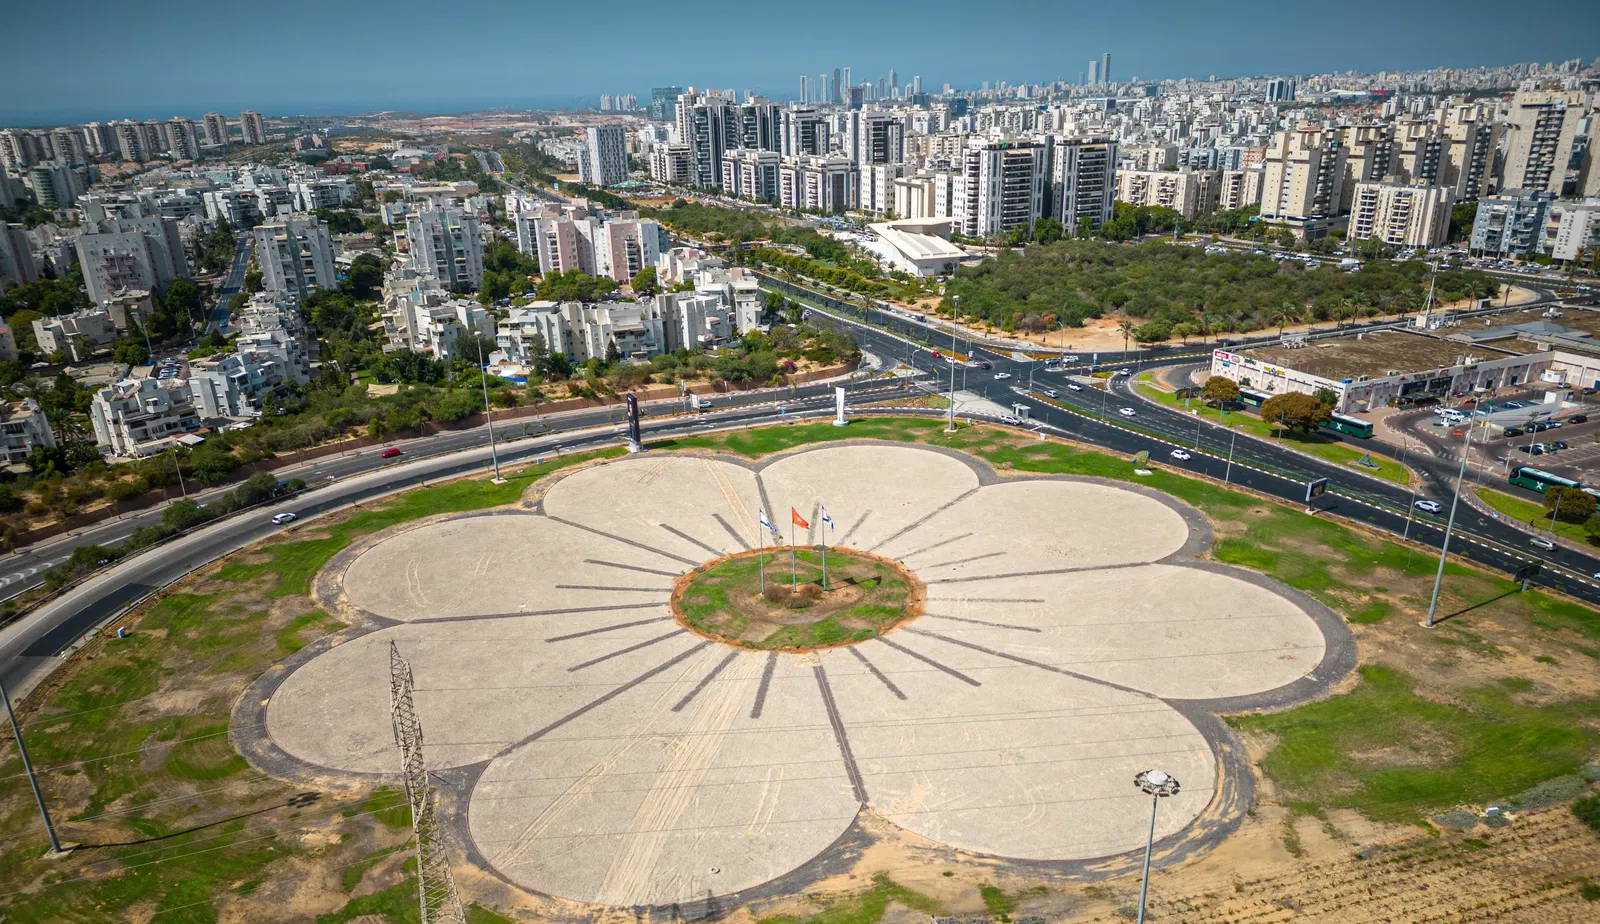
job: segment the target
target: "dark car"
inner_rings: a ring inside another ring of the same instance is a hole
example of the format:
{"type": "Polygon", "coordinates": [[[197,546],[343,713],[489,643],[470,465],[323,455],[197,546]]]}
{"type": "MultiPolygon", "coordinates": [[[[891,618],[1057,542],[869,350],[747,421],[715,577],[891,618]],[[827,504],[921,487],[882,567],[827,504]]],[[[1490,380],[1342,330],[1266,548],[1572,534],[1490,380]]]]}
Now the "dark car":
{"type": "Polygon", "coordinates": [[[1579,424],[1587,422],[1589,418],[1587,414],[1577,414],[1567,419],[1567,422],[1571,424],[1579,424]]]}
{"type": "Polygon", "coordinates": [[[1523,428],[1515,427],[1507,427],[1503,433],[1503,437],[1508,438],[1512,438],[1523,435],[1527,432],[1523,428]]]}
{"type": "Polygon", "coordinates": [[[1545,444],[1546,451],[1551,452],[1568,449],[1569,445],[1566,441],[1560,440],[1556,440],[1545,444]]]}
{"type": "Polygon", "coordinates": [[[1531,433],[1538,433],[1552,428],[1551,424],[1547,422],[1537,422],[1529,424],[1526,428],[1526,432],[1531,433]]]}

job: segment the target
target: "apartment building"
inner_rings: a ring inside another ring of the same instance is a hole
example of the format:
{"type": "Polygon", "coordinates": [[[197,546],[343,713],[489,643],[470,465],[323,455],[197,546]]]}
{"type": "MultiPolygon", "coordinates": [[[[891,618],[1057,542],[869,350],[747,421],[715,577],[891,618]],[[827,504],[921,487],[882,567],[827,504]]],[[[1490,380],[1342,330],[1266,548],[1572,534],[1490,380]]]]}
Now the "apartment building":
{"type": "Polygon", "coordinates": [[[1264,167],[1258,164],[1244,169],[1222,171],[1219,178],[1218,209],[1223,210],[1239,210],[1251,205],[1259,207],[1261,203],[1264,167]]]}
{"type": "Polygon", "coordinates": [[[659,183],[682,186],[690,185],[693,179],[693,155],[691,147],[687,144],[667,143],[657,143],[650,148],[650,175],[652,180],[659,183]]]}
{"type": "Polygon", "coordinates": [[[1381,181],[1390,174],[1394,144],[1393,125],[1385,122],[1347,126],[1340,132],[1329,131],[1329,135],[1337,140],[1342,136],[1344,155],[1341,164],[1342,180],[1340,184],[1336,211],[1327,214],[1343,214],[1350,210],[1356,183],[1381,181]]]}
{"type": "Polygon", "coordinates": [[[1396,248],[1422,248],[1438,246],[1447,239],[1454,197],[1451,187],[1391,182],[1363,182],[1355,185],[1348,229],[1349,240],[1365,240],[1375,237],[1396,248]]]}
{"type": "Polygon", "coordinates": [[[95,306],[69,314],[35,319],[31,324],[40,353],[48,356],[59,351],[67,356],[69,362],[82,363],[94,355],[110,348],[117,338],[117,329],[107,308],[95,306]]]}
{"type": "Polygon", "coordinates": [[[117,153],[121,160],[142,163],[148,161],[155,153],[146,146],[145,134],[138,123],[124,120],[113,123],[112,127],[115,135],[117,153]]]}
{"type": "Polygon", "coordinates": [[[86,223],[85,232],[77,239],[77,252],[90,302],[99,304],[126,290],[139,289],[162,293],[176,279],[190,277],[178,221],[157,216],[108,218],[86,223]]]}
{"type": "Polygon", "coordinates": [[[779,201],[779,173],[782,156],[776,152],[757,149],[737,148],[724,153],[721,184],[724,193],[733,197],[760,202],[775,203],[779,201]]]}
{"type": "Polygon", "coordinates": [[[202,117],[202,124],[206,144],[226,148],[229,142],[228,123],[223,115],[211,111],[202,117]]]}
{"type": "Polygon", "coordinates": [[[1545,226],[1545,236],[1540,251],[1559,261],[1573,261],[1600,251],[1600,198],[1587,198],[1580,200],[1558,200],[1551,203],[1545,226]]]}
{"type": "Polygon", "coordinates": [[[856,188],[857,174],[853,163],[848,158],[801,155],[781,159],[779,174],[779,202],[784,207],[824,213],[841,213],[853,207],[857,199],[856,188]]]}
{"type": "Polygon", "coordinates": [[[628,284],[639,272],[656,264],[664,235],[658,222],[648,219],[611,219],[603,223],[597,253],[602,259],[597,259],[597,274],[607,276],[620,284],[628,284]]]}
{"type": "Polygon", "coordinates": [[[451,288],[464,287],[474,291],[481,285],[483,246],[476,215],[457,208],[425,208],[409,218],[406,223],[408,247],[412,262],[419,272],[432,276],[451,288]]]}
{"type": "Polygon", "coordinates": [[[98,391],[92,399],[90,415],[97,442],[104,453],[114,457],[137,458],[161,452],[171,446],[176,437],[200,428],[202,424],[198,405],[186,380],[178,379],[126,379],[98,391]]]}
{"type": "Polygon", "coordinates": [[[1401,183],[1431,185],[1439,183],[1445,156],[1445,138],[1440,125],[1436,121],[1421,119],[1409,119],[1395,123],[1390,172],[1384,179],[1393,178],[1401,183]]]}
{"type": "Polygon", "coordinates": [[[38,269],[32,253],[31,245],[24,226],[17,224],[0,224],[0,293],[15,285],[25,285],[37,281],[39,277],[38,269]]]}
{"type": "Polygon", "coordinates": [[[1479,199],[1469,245],[1473,252],[1503,256],[1524,256],[1536,252],[1544,237],[1546,219],[1553,197],[1543,188],[1530,190],[1508,189],[1497,195],[1479,199]]]}
{"type": "Polygon", "coordinates": [[[24,398],[15,402],[0,401],[0,453],[7,464],[26,464],[35,448],[53,449],[57,444],[53,431],[44,413],[37,402],[31,398],[24,398]]]}
{"type": "Polygon", "coordinates": [[[191,362],[188,382],[203,418],[260,416],[266,396],[284,394],[290,385],[307,383],[309,375],[298,341],[282,330],[240,338],[235,350],[227,354],[191,362]]]}
{"type": "Polygon", "coordinates": [[[1219,193],[1218,174],[1212,171],[1184,168],[1180,170],[1119,170],[1117,176],[1117,199],[1136,206],[1157,206],[1177,210],[1186,220],[1210,213],[1216,209],[1219,193]]]}
{"type": "Polygon", "coordinates": [[[906,172],[906,165],[898,163],[867,164],[859,168],[857,182],[857,209],[878,216],[883,216],[894,212],[896,183],[906,172]]]}
{"type": "Polygon", "coordinates": [[[526,306],[512,308],[506,319],[498,323],[495,335],[497,345],[509,361],[526,367],[534,360],[534,345],[540,341],[549,352],[562,354],[575,365],[593,358],[604,359],[614,344],[618,354],[625,360],[642,361],[667,352],[667,319],[658,300],[654,302],[589,304],[577,302],[536,301],[526,306]]]}
{"type": "Polygon", "coordinates": [[[288,293],[303,301],[315,289],[329,290],[338,286],[331,239],[326,226],[316,218],[291,218],[256,226],[253,231],[256,244],[256,259],[262,271],[264,287],[269,291],[288,293]]]}
{"type": "Polygon", "coordinates": [[[587,127],[584,148],[580,150],[579,165],[580,181],[591,186],[603,188],[625,182],[629,176],[626,131],[621,125],[603,125],[587,127]]]}
{"type": "Polygon", "coordinates": [[[175,159],[198,160],[201,155],[201,137],[199,129],[195,122],[186,118],[176,117],[164,123],[163,128],[167,150],[175,159]]]}
{"type": "Polygon", "coordinates": [[[265,143],[266,135],[264,121],[260,113],[253,110],[244,110],[239,117],[243,143],[247,145],[260,145],[265,143]]]}
{"type": "Polygon", "coordinates": [[[1313,127],[1304,127],[1295,131],[1277,133],[1265,150],[1261,210],[1261,218],[1286,224],[1308,236],[1317,236],[1325,230],[1329,221],[1339,213],[1343,195],[1343,186],[1347,149],[1337,132],[1313,127]]]}
{"type": "Polygon", "coordinates": [[[1571,181],[1569,167],[1576,142],[1587,115],[1586,97],[1583,91],[1519,90],[1514,96],[1506,113],[1506,140],[1501,182],[1501,189],[1544,190],[1559,198],[1571,181]]]}
{"type": "Polygon", "coordinates": [[[904,162],[904,126],[900,116],[887,112],[869,112],[851,111],[846,118],[846,155],[862,166],[881,164],[898,164],[904,162]]]}
{"type": "Polygon", "coordinates": [[[804,107],[783,110],[781,117],[781,154],[785,156],[807,155],[825,156],[830,153],[831,125],[826,114],[813,108],[804,107]]]}
{"type": "Polygon", "coordinates": [[[1442,159],[1439,183],[1450,186],[1457,201],[1475,200],[1486,191],[1485,182],[1491,174],[1494,154],[1503,126],[1493,120],[1477,104],[1455,104],[1445,110],[1443,131],[1447,142],[1442,159]]]}
{"type": "MultiPolygon", "coordinates": [[[[1049,184],[1047,192],[1047,215],[1058,220],[1069,233],[1076,233],[1080,228],[1097,229],[1113,217],[1117,183],[1117,144],[1105,138],[1065,138],[1058,136],[1046,136],[1049,143],[1049,184]]],[[[935,216],[942,217],[953,213],[936,211],[935,216]]]]}
{"type": "Polygon", "coordinates": [[[951,216],[963,235],[974,238],[999,237],[1019,228],[1030,230],[1043,213],[1045,185],[1045,147],[1037,140],[1017,140],[975,139],[970,141],[962,163],[962,192],[955,200],[951,216]]]}

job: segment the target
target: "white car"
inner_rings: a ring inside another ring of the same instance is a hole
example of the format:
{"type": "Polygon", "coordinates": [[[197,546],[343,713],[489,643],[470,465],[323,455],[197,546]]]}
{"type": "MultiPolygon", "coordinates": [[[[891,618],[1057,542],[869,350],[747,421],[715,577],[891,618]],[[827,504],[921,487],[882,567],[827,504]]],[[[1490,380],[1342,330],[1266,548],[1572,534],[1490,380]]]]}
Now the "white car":
{"type": "Polygon", "coordinates": [[[1435,501],[1423,499],[1414,502],[1414,507],[1425,512],[1433,514],[1438,514],[1443,510],[1442,505],[1435,501]]]}
{"type": "Polygon", "coordinates": [[[1121,376],[1127,376],[1132,374],[1132,368],[1123,367],[1125,368],[1118,369],[1115,374],[1121,376]]]}
{"type": "Polygon", "coordinates": [[[1062,357],[1061,362],[1066,363],[1075,363],[1079,362],[1079,357],[1076,355],[1069,355],[1062,357]]]}
{"type": "Polygon", "coordinates": [[[272,522],[277,525],[283,525],[297,520],[297,514],[290,512],[283,512],[275,515],[271,518],[272,522]]]}
{"type": "Polygon", "coordinates": [[[1171,458],[1181,461],[1189,461],[1193,456],[1188,451],[1181,449],[1173,449],[1170,454],[1171,458]]]}
{"type": "Polygon", "coordinates": [[[1011,415],[1001,415],[999,419],[1003,423],[1014,425],[1020,425],[1021,421],[1018,417],[1011,415]]]}
{"type": "Polygon", "coordinates": [[[994,375],[994,380],[1006,380],[1012,378],[1012,374],[1004,372],[999,372],[994,375]]]}
{"type": "Polygon", "coordinates": [[[1077,383],[1073,382],[1068,382],[1066,386],[1069,390],[1078,391],[1083,391],[1083,386],[1077,383]]]}
{"type": "Polygon", "coordinates": [[[1130,418],[1135,416],[1135,411],[1130,407],[1124,407],[1119,410],[1119,415],[1130,418]]]}
{"type": "Polygon", "coordinates": [[[1046,389],[1041,389],[1041,393],[1050,398],[1057,398],[1059,394],[1055,389],[1044,388],[1046,389]]]}

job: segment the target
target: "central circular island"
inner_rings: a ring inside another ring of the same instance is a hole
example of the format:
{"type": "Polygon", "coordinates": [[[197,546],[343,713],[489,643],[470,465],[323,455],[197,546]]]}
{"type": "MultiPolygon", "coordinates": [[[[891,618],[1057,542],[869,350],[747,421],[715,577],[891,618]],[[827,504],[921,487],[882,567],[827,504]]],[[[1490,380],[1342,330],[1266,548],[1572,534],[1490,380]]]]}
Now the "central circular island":
{"type": "Polygon", "coordinates": [[[839,646],[873,639],[921,613],[927,590],[912,573],[891,559],[852,549],[779,547],[725,556],[698,567],[677,581],[670,603],[678,622],[703,637],[749,649],[798,651],[839,646]]]}

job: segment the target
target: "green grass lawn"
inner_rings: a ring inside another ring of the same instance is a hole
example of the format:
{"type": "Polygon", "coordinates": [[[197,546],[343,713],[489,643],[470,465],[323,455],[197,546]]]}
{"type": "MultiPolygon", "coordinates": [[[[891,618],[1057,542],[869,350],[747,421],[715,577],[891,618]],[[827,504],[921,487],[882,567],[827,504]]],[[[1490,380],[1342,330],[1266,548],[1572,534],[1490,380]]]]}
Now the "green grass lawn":
{"type": "MultiPolygon", "coordinates": [[[[1542,502],[1534,499],[1536,495],[1532,493],[1516,495],[1494,489],[1476,488],[1478,498],[1497,512],[1515,521],[1545,531],[1549,531],[1551,519],[1542,502]]],[[[1585,532],[1582,524],[1557,520],[1555,527],[1557,536],[1588,546],[1593,544],[1585,532]]]]}
{"type": "Polygon", "coordinates": [[[1359,472],[1401,484],[1409,484],[1411,476],[1397,461],[1372,453],[1371,460],[1377,467],[1357,466],[1355,462],[1367,453],[1339,441],[1319,434],[1299,434],[1288,431],[1279,434],[1278,428],[1254,415],[1237,411],[1223,412],[1199,399],[1190,400],[1186,408],[1185,400],[1145,382],[1135,384],[1143,396],[1184,413],[1198,412],[1202,418],[1259,438],[1280,440],[1285,445],[1359,472]]]}
{"type": "Polygon", "coordinates": [[[1275,735],[1280,738],[1262,767],[1292,800],[1313,802],[1320,807],[1353,808],[1376,820],[1420,821],[1420,812],[1457,805],[1478,806],[1513,796],[1551,778],[1575,773],[1597,737],[1579,726],[1600,716],[1600,704],[1593,701],[1540,708],[1523,707],[1510,700],[1515,683],[1484,686],[1470,692],[1461,703],[1439,702],[1416,695],[1412,678],[1379,665],[1361,668],[1361,682],[1351,693],[1284,713],[1237,717],[1230,723],[1243,730],[1275,735]]]}
{"type": "MultiPolygon", "coordinates": [[[[781,605],[761,599],[762,560],[756,556],[742,556],[726,560],[697,573],[684,591],[679,604],[685,621],[697,630],[749,648],[761,650],[829,646],[849,640],[864,641],[903,616],[908,589],[902,577],[889,566],[869,558],[835,551],[827,556],[829,586],[841,590],[847,583],[861,589],[860,601],[846,607],[818,600],[823,609],[809,621],[772,627],[773,612],[797,619],[806,615],[805,608],[786,612],[781,605]],[[752,637],[748,629],[755,621],[759,637],[752,637]]],[[[820,586],[823,574],[820,551],[800,550],[791,563],[789,551],[770,551],[764,555],[766,586],[780,591],[791,586],[792,577],[803,591],[811,583],[820,586]]]]}

